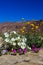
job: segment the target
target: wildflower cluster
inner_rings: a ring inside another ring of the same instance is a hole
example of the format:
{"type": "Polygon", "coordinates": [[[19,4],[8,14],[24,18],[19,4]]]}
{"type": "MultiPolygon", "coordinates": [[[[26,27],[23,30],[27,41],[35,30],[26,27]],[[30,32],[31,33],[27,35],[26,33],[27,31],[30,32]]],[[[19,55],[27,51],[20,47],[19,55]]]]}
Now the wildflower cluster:
{"type": "Polygon", "coordinates": [[[4,33],[2,38],[3,38],[4,43],[2,44],[2,48],[5,48],[0,52],[3,54],[7,52],[11,52],[15,53],[19,52],[21,54],[22,53],[26,53],[27,51],[27,46],[26,42],[27,40],[25,36],[19,34],[15,31],[10,31],[12,32],[6,32],[4,33]]]}

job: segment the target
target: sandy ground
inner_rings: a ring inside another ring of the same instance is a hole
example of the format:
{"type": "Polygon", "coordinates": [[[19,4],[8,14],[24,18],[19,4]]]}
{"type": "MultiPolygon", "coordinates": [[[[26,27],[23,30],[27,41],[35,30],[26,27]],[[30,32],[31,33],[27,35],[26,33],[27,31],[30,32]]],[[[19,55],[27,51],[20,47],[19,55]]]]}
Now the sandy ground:
{"type": "Polygon", "coordinates": [[[39,53],[28,52],[24,55],[19,55],[17,54],[16,56],[10,55],[4,55],[0,56],[0,65],[43,65],[43,49],[41,49],[39,53]]]}

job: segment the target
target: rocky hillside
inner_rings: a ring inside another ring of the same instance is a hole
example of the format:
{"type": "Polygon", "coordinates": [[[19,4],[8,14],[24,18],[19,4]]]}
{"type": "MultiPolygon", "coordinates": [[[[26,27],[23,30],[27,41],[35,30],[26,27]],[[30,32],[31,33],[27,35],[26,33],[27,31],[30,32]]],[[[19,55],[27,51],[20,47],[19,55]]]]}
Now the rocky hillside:
{"type": "Polygon", "coordinates": [[[25,32],[29,32],[38,31],[42,33],[43,33],[43,20],[39,20],[41,21],[32,21],[20,22],[10,22],[0,23],[0,33],[6,32],[7,31],[8,32],[14,30],[18,32],[19,33],[20,32],[24,33],[25,32]]]}

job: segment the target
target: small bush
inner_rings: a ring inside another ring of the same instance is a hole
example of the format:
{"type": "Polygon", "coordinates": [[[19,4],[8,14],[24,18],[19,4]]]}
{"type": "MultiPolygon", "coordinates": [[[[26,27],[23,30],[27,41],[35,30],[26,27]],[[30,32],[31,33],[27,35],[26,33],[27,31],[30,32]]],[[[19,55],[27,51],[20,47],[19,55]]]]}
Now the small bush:
{"type": "Polygon", "coordinates": [[[42,44],[43,41],[42,41],[40,36],[42,35],[36,33],[34,34],[33,34],[28,33],[24,35],[26,36],[27,40],[26,44],[31,47],[33,43],[37,48],[42,47],[43,42],[42,44]]]}

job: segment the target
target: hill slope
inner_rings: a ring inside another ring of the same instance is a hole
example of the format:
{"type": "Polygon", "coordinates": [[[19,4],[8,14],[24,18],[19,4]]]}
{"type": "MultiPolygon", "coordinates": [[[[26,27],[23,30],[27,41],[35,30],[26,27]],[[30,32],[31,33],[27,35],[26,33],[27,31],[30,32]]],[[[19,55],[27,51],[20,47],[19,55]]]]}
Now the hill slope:
{"type": "Polygon", "coordinates": [[[25,22],[12,22],[0,23],[0,33],[3,33],[7,31],[8,32],[14,30],[18,32],[19,33],[20,32],[24,32],[22,33],[27,32],[33,32],[35,29],[35,31],[39,31],[39,32],[43,33],[43,21],[27,21],[25,22]]]}

